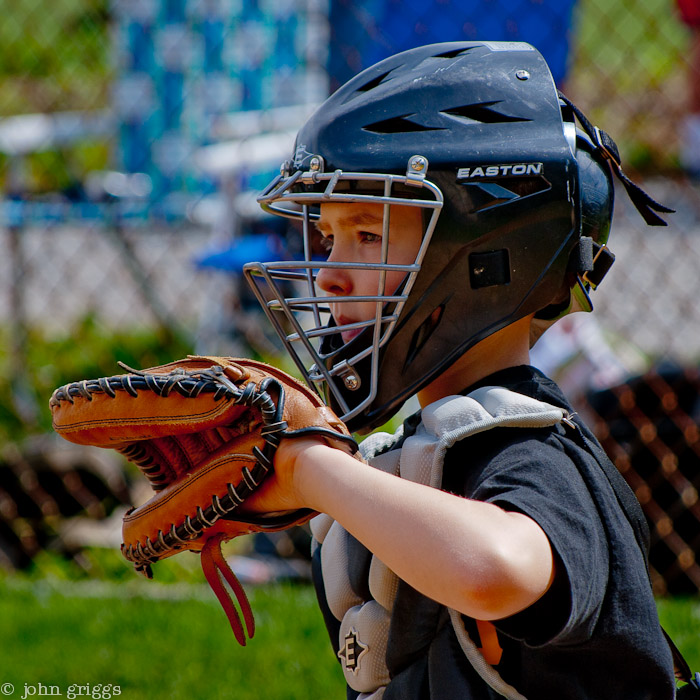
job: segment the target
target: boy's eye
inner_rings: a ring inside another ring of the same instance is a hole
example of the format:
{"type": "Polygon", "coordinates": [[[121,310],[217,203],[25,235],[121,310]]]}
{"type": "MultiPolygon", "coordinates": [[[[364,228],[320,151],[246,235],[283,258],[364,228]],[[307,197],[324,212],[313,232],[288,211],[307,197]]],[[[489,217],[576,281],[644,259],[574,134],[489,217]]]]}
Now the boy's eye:
{"type": "Polygon", "coordinates": [[[333,237],[330,235],[326,236],[321,236],[320,243],[321,248],[329,253],[332,249],[333,245],[333,237]]]}
{"type": "Polygon", "coordinates": [[[369,232],[363,231],[359,234],[362,242],[367,243],[373,243],[380,242],[382,238],[381,235],[369,232]]]}

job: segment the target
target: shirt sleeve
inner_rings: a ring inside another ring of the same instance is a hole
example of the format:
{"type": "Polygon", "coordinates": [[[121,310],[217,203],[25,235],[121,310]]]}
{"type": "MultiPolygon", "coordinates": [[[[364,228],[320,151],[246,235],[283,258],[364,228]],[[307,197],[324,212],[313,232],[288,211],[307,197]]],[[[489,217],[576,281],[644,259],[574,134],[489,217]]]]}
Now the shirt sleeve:
{"type": "Polygon", "coordinates": [[[609,558],[605,529],[594,501],[575,463],[551,434],[524,431],[498,430],[490,431],[489,441],[480,447],[471,444],[469,450],[460,450],[457,460],[450,456],[450,469],[460,471],[460,461],[464,462],[461,469],[471,473],[464,485],[463,495],[478,500],[493,503],[507,510],[521,512],[536,521],[548,537],[554,553],[556,574],[553,584],[544,596],[526,610],[494,623],[505,634],[533,646],[553,643],[574,644],[587,640],[591,635],[600,614],[608,582],[609,558]],[[474,446],[488,458],[473,472],[467,463],[474,446]]]}

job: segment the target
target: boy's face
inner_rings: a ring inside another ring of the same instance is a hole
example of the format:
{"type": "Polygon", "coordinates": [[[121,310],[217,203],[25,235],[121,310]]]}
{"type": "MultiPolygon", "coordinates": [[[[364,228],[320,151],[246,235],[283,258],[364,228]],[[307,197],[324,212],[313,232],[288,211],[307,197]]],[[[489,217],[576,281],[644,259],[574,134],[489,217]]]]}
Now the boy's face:
{"type": "MultiPolygon", "coordinates": [[[[333,203],[321,204],[319,219],[316,224],[330,253],[327,261],[371,264],[384,263],[399,265],[410,265],[415,262],[424,232],[422,212],[417,206],[391,205],[390,212],[388,252],[386,261],[382,259],[384,228],[384,205],[379,203],[333,203]]],[[[405,277],[406,271],[387,271],[382,285],[382,273],[378,270],[358,267],[353,269],[323,268],[319,270],[316,281],[319,287],[330,297],[392,295],[405,277]]],[[[374,319],[377,312],[377,301],[330,302],[331,313],[338,326],[374,319]]],[[[341,332],[345,344],[361,332],[362,328],[341,332]]]]}

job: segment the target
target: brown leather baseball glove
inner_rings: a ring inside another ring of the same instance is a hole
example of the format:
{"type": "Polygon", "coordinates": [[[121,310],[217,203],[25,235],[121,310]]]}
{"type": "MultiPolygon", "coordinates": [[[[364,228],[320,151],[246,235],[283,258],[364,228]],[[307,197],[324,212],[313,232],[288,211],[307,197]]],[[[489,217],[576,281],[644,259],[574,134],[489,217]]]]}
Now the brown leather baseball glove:
{"type": "Polygon", "coordinates": [[[315,514],[307,509],[251,515],[249,508],[261,483],[273,472],[273,455],[282,438],[318,435],[353,455],[358,448],[345,426],[312,390],[275,367],[247,359],[191,356],[186,359],[141,371],[123,366],[129,373],[72,383],[56,389],[50,400],[54,430],[71,442],[115,449],[140,468],[156,493],[148,502],[131,510],[124,516],[122,554],[150,579],[152,563],[186,549],[200,552],[204,574],[225,610],[237,640],[244,646],[246,639],[240,617],[220,577],[229,584],[239,602],[249,638],[254,634],[253,616],[245,593],[219,549],[222,542],[243,534],[284,529],[306,521],[315,514]]]}

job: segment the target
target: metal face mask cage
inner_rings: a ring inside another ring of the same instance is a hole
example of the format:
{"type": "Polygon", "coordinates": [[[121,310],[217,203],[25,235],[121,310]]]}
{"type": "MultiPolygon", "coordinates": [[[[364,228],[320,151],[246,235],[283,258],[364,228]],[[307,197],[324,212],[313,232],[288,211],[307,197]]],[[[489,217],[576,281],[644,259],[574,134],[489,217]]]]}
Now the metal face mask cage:
{"type": "Polygon", "coordinates": [[[302,221],[304,260],[264,263],[252,262],[244,265],[244,274],[266,314],[307,383],[328,401],[331,395],[340,412],[338,417],[346,421],[362,412],[377,396],[379,351],[388,341],[412,288],[436,225],[443,203],[442,191],[427,179],[428,159],[417,154],[409,158],[405,176],[388,174],[345,172],[340,170],[324,173],[322,156],[307,157],[308,170],[299,169],[290,175],[291,163],[283,164],[280,174],[257,199],[268,213],[302,221]],[[322,261],[314,258],[312,237],[314,223],[319,217],[316,207],[330,202],[383,204],[381,261],[376,263],[322,261]],[[390,213],[391,206],[412,206],[424,209],[424,228],[422,240],[414,263],[388,264],[390,213]],[[317,288],[316,277],[319,269],[350,269],[378,271],[377,295],[353,296],[323,296],[317,288]],[[376,304],[373,319],[337,326],[328,303],[369,302],[376,304]],[[386,294],[386,277],[389,272],[404,272],[403,282],[390,294],[386,294]],[[366,358],[370,364],[369,386],[365,386],[354,366],[366,358]],[[357,403],[350,406],[340,388],[341,382],[345,392],[362,392],[357,403]],[[345,344],[341,339],[341,332],[362,331],[345,344]],[[344,349],[342,361],[336,356],[344,349]]]}

